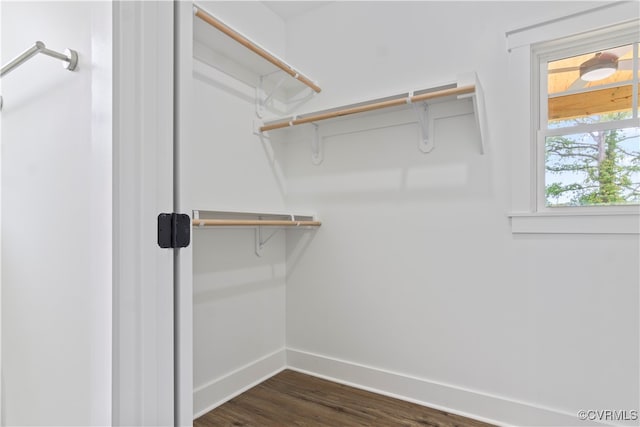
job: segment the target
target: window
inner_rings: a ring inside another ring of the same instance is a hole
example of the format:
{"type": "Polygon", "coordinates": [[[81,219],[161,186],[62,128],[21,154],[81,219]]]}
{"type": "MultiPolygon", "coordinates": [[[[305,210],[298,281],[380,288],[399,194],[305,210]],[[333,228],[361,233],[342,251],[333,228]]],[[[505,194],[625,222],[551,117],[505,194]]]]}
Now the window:
{"type": "Polygon", "coordinates": [[[640,203],[637,192],[639,143],[638,94],[638,45],[640,41],[640,25],[637,2],[612,2],[584,10],[579,7],[572,14],[510,30],[505,33],[508,56],[507,93],[510,101],[504,112],[509,139],[511,200],[509,215],[512,233],[609,234],[640,234],[640,203]],[[593,76],[583,78],[589,71],[608,68],[601,54],[610,51],[618,57],[614,72],[603,70],[593,76]]]}
{"type": "Polygon", "coordinates": [[[590,37],[573,38],[545,43],[533,48],[535,69],[532,74],[539,96],[536,107],[537,117],[534,121],[536,129],[536,205],[538,212],[591,210],[595,207],[637,207],[640,203],[640,126],[638,118],[639,69],[638,64],[639,43],[637,30],[627,30],[623,27],[590,37]]]}

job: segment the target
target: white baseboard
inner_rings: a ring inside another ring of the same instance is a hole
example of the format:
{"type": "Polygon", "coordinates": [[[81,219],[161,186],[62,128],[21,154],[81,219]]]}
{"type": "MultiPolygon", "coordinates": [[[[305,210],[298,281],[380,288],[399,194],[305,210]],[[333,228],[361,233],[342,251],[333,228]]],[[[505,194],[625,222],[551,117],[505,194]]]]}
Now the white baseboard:
{"type": "Polygon", "coordinates": [[[194,419],[206,413],[229,400],[280,372],[286,368],[286,351],[284,348],[267,355],[232,372],[195,389],[193,393],[194,419]]]}
{"type": "Polygon", "coordinates": [[[194,408],[194,419],[204,414],[285,369],[289,369],[369,391],[501,426],[602,426],[607,424],[579,420],[576,415],[568,412],[467,389],[426,379],[406,375],[317,354],[289,348],[283,348],[195,389],[193,394],[194,408]]]}
{"type": "Polygon", "coordinates": [[[287,352],[287,368],[358,388],[416,403],[436,409],[502,426],[514,425],[521,426],[572,426],[603,425],[578,420],[577,415],[513,400],[476,391],[383,370],[333,358],[289,348],[287,352]]]}

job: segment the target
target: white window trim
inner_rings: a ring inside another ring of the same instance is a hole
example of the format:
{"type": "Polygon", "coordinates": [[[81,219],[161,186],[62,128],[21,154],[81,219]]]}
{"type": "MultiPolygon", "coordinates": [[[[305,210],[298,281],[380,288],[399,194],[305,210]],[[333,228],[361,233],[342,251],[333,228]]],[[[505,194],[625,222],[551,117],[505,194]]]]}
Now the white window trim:
{"type": "MultiPolygon", "coordinates": [[[[540,186],[537,180],[541,178],[536,163],[540,157],[538,139],[539,76],[531,67],[537,63],[539,52],[535,51],[535,44],[545,42],[545,54],[554,50],[553,40],[562,38],[558,45],[565,45],[569,37],[575,36],[576,46],[580,48],[584,33],[589,33],[587,39],[602,31],[604,43],[608,43],[638,24],[638,10],[634,2],[622,2],[582,12],[563,18],[507,32],[507,45],[509,53],[509,84],[514,103],[511,112],[511,133],[513,137],[511,178],[512,186],[511,212],[507,214],[511,220],[512,233],[575,234],[640,234],[640,206],[602,206],[541,209],[538,203],[540,186]],[[612,30],[612,25],[628,24],[612,30]]],[[[588,46],[594,45],[592,40],[588,46]]]]}

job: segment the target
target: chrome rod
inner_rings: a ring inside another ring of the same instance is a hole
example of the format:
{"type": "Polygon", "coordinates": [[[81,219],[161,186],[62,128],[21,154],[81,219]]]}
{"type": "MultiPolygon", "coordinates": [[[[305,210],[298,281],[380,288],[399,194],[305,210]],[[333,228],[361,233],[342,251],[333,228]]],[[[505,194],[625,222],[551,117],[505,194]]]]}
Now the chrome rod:
{"type": "Polygon", "coordinates": [[[71,58],[70,58],[65,55],[51,50],[44,47],[40,49],[40,52],[44,54],[58,59],[63,61],[70,62],[71,58]]]}
{"type": "Polygon", "coordinates": [[[42,42],[36,42],[33,46],[18,56],[0,70],[0,77],[1,77],[8,73],[37,54],[44,45],[42,42]]]}
{"type": "Polygon", "coordinates": [[[37,40],[33,46],[4,66],[0,70],[0,77],[2,77],[10,72],[34,56],[38,53],[42,53],[60,60],[67,62],[66,67],[68,70],[72,71],[76,69],[78,60],[78,56],[76,51],[68,49],[65,51],[66,55],[47,49],[44,43],[37,40]]]}

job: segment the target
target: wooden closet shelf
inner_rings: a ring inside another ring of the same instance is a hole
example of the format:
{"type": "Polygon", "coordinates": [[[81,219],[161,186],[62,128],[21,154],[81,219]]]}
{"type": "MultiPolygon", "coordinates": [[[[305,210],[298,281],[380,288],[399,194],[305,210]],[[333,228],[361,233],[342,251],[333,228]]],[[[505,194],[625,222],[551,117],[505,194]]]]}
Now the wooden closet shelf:
{"type": "Polygon", "coordinates": [[[321,226],[321,222],[316,220],[302,220],[298,221],[294,220],[249,220],[227,219],[192,219],[193,226],[204,226],[208,227],[213,226],[223,227],[225,226],[230,227],[247,226],[251,227],[260,226],[291,227],[317,227],[321,226]]]}
{"type": "Polygon", "coordinates": [[[316,83],[289,64],[279,58],[248,38],[221,21],[196,4],[194,4],[193,8],[195,16],[217,30],[274,66],[283,71],[294,79],[311,88],[314,92],[318,93],[322,90],[316,83]]]}
{"type": "Polygon", "coordinates": [[[192,223],[194,227],[277,227],[281,228],[310,227],[318,227],[322,224],[317,218],[312,215],[305,215],[282,213],[237,212],[223,211],[194,210],[192,223]]]}
{"type": "Polygon", "coordinates": [[[477,90],[475,85],[468,85],[466,86],[456,87],[426,92],[416,95],[403,96],[388,100],[380,101],[374,101],[340,109],[326,112],[314,113],[298,118],[294,117],[288,120],[281,121],[272,123],[268,123],[260,127],[260,132],[264,132],[277,129],[335,118],[360,113],[386,108],[426,101],[441,98],[469,94],[473,93],[477,90]]]}

